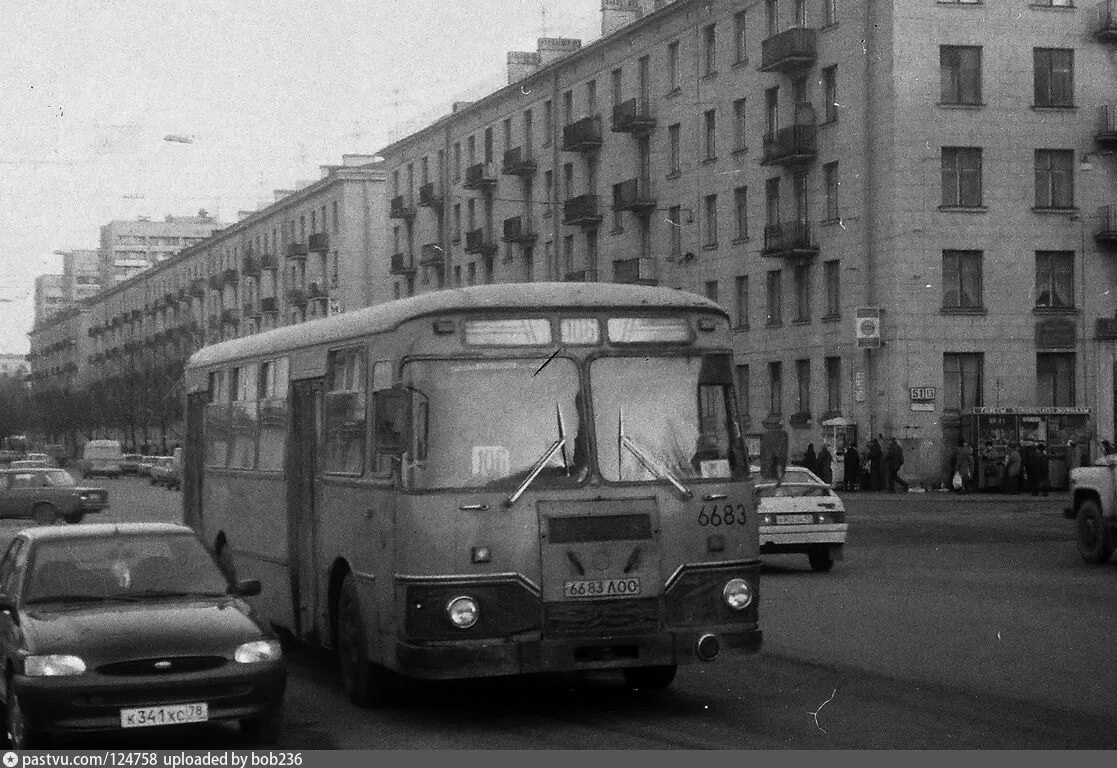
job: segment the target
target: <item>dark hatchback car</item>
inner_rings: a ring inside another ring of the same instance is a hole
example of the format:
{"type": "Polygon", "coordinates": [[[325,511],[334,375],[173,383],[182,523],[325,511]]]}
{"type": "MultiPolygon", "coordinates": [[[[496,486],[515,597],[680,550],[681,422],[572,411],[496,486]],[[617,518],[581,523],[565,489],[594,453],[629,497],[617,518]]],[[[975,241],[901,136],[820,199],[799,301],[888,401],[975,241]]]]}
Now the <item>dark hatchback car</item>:
{"type": "Polygon", "coordinates": [[[7,671],[0,682],[7,733],[13,749],[42,747],[52,736],[217,721],[237,722],[250,740],[263,745],[275,741],[280,728],[286,677],[279,640],[241,597],[259,594],[260,584],[255,580],[231,583],[192,529],[160,522],[37,527],[18,532],[0,563],[0,662],[7,671]]]}
{"type": "Polygon", "coordinates": [[[68,523],[79,523],[87,513],[99,512],[108,507],[108,492],[103,488],[77,485],[67,470],[45,467],[28,467],[0,470],[0,518],[29,518],[39,525],[51,525],[61,518],[68,523]]]}

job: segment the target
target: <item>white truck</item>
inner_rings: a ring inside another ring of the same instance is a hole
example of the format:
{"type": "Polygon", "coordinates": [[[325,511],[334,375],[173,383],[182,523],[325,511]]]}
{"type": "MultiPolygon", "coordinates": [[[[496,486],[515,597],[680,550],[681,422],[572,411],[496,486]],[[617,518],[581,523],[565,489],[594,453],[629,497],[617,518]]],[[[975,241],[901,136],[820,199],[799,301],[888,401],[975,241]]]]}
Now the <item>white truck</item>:
{"type": "Polygon", "coordinates": [[[1089,563],[1102,564],[1108,561],[1117,545],[1117,455],[1102,456],[1092,465],[1075,468],[1070,472],[1070,506],[1064,508],[1064,516],[1076,521],[1078,553],[1089,563]]]}

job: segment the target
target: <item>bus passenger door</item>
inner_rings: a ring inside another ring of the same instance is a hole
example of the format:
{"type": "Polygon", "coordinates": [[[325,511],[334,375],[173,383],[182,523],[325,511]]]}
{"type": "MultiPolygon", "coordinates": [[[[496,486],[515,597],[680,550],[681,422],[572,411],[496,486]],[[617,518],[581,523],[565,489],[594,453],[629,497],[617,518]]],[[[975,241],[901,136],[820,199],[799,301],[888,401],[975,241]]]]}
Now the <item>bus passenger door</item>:
{"type": "Polygon", "coordinates": [[[318,463],[318,442],[322,420],[322,403],[323,379],[292,382],[292,432],[286,459],[287,503],[287,544],[294,631],[299,638],[318,633],[315,624],[315,597],[317,593],[317,541],[315,519],[315,481],[318,463]]]}

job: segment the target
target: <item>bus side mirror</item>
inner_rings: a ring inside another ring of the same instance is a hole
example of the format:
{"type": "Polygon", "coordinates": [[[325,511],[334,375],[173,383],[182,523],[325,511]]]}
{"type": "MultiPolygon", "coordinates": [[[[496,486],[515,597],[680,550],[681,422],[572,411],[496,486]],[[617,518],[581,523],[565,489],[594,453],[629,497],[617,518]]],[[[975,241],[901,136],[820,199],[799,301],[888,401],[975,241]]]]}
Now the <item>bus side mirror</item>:
{"type": "Polygon", "coordinates": [[[376,425],[378,452],[399,456],[408,450],[411,432],[412,392],[406,388],[398,385],[392,388],[375,393],[376,425]]]}

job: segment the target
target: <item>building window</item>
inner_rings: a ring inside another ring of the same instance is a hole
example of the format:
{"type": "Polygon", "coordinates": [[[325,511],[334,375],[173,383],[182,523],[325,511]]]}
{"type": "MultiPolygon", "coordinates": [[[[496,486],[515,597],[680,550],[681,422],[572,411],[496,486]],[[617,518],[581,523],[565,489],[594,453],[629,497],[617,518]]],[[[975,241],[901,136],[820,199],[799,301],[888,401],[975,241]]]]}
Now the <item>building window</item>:
{"type": "Polygon", "coordinates": [[[983,353],[945,353],[943,356],[944,408],[948,410],[962,410],[983,405],[982,389],[983,385],[983,353]]]}
{"type": "Polygon", "coordinates": [[[717,245],[717,195],[714,194],[705,196],[705,238],[704,245],[712,247],[717,245]]]}
{"type": "Polygon", "coordinates": [[[734,101],[734,151],[738,152],[743,151],[747,148],[746,115],[746,98],[741,98],[734,101]]]}
{"type": "Polygon", "coordinates": [[[768,367],[769,389],[769,413],[772,415],[779,415],[783,413],[782,404],[782,364],[779,362],[769,362],[768,367]]]}
{"type": "Polygon", "coordinates": [[[838,117],[837,72],[837,65],[825,68],[822,72],[823,78],[824,114],[824,122],[828,123],[837,121],[838,117]]]}
{"type": "Polygon", "coordinates": [[[810,359],[801,359],[796,361],[796,373],[798,393],[797,414],[808,415],[811,413],[810,401],[810,390],[811,368],[810,359]]]}
{"type": "Polygon", "coordinates": [[[681,206],[672,206],[669,211],[667,226],[670,228],[670,254],[675,257],[681,253],[681,206]]]}
{"type": "Polygon", "coordinates": [[[453,229],[452,234],[454,242],[460,242],[461,238],[461,203],[455,203],[453,207],[453,229]]]}
{"type": "Polygon", "coordinates": [[[1035,151],[1035,168],[1036,208],[1074,208],[1073,170],[1074,154],[1072,150],[1057,150],[1044,149],[1035,151]]]}
{"type": "Polygon", "coordinates": [[[982,203],[982,152],[981,148],[961,147],[942,147],[942,207],[980,207],[982,203]]]}
{"type": "Polygon", "coordinates": [[[1033,50],[1034,68],[1034,105],[1038,107],[1074,107],[1073,49],[1053,49],[1037,48],[1033,50]]]}
{"type": "MultiPolygon", "coordinates": [[[[585,105],[586,114],[594,114],[597,109],[597,93],[596,80],[590,80],[585,84],[586,94],[586,107],[585,105]]],[[[620,80],[620,70],[616,70],[612,75],[618,84],[620,80]]]]}
{"type": "Polygon", "coordinates": [[[549,214],[553,199],[553,192],[554,180],[553,171],[547,170],[544,174],[544,203],[547,208],[544,214],[549,214]]]}
{"type": "Polygon", "coordinates": [[[824,276],[826,296],[826,303],[825,318],[835,318],[840,316],[840,262],[836,260],[824,261],[824,276]]]}
{"type": "Polygon", "coordinates": [[[749,282],[748,276],[738,276],[735,281],[736,289],[736,312],[737,310],[736,325],[737,328],[747,330],[749,326],[749,282]]]}
{"type": "Polygon", "coordinates": [[[823,166],[826,197],[826,219],[829,221],[836,221],[840,220],[838,196],[839,188],[838,162],[834,161],[823,166]]]}
{"type": "Polygon", "coordinates": [[[782,281],[781,270],[772,270],[767,273],[766,291],[767,305],[766,326],[776,326],[782,324],[782,281]]]}
{"type": "Polygon", "coordinates": [[[766,0],[766,16],[767,36],[771,37],[775,35],[779,32],[779,0],[766,0]]]}
{"type": "Polygon", "coordinates": [[[563,95],[563,116],[564,124],[567,125],[573,122],[573,90],[567,90],[563,95]]]}
{"type": "Polygon", "coordinates": [[[981,89],[982,83],[981,61],[982,57],[982,48],[977,46],[940,46],[940,77],[941,87],[940,100],[943,105],[980,105],[982,97],[981,89]]]}
{"type": "Polygon", "coordinates": [[[493,131],[491,127],[487,127],[484,132],[484,162],[488,163],[492,162],[493,154],[493,131]]]}
{"type": "Polygon", "coordinates": [[[943,309],[982,309],[982,251],[967,251],[945,250],[942,256],[943,309]]]}
{"type": "Polygon", "coordinates": [[[574,235],[566,235],[563,240],[563,253],[565,273],[569,274],[575,271],[574,252],[574,235]]]}
{"type": "Polygon", "coordinates": [[[712,301],[716,302],[718,301],[719,289],[718,281],[707,281],[705,284],[705,296],[712,301]]]}
{"type": "Polygon", "coordinates": [[[1070,308],[1074,306],[1073,286],[1074,278],[1074,251],[1036,251],[1036,307],[1053,308],[1070,308]]]}
{"type": "Polygon", "coordinates": [[[835,415],[841,412],[841,357],[826,357],[825,362],[827,405],[826,411],[828,415],[835,415]]]}
{"type": "Polygon", "coordinates": [[[824,25],[829,26],[837,23],[836,4],[836,0],[823,0],[824,18],[824,25]]]}
{"type": "Polygon", "coordinates": [[[748,239],[748,214],[747,210],[748,198],[748,189],[746,185],[745,187],[738,187],[734,192],[736,228],[736,240],[743,241],[748,239]]]}
{"type": "Polygon", "coordinates": [[[572,163],[566,163],[563,167],[563,180],[564,188],[563,190],[564,200],[568,200],[574,198],[574,168],[572,163]]]}
{"type": "Polygon", "coordinates": [[[810,321],[810,265],[799,265],[794,268],[793,276],[795,291],[796,312],[795,317],[796,322],[804,323],[810,321]]]}
{"type": "Polygon", "coordinates": [[[710,24],[705,27],[703,33],[703,75],[708,76],[716,73],[716,43],[715,24],[710,24]]]}
{"type": "Polygon", "coordinates": [[[765,185],[766,213],[766,224],[769,226],[775,226],[780,224],[780,176],[767,179],[765,185]]]}
{"type": "Polygon", "coordinates": [[[1037,404],[1042,407],[1049,406],[1073,406],[1075,402],[1074,382],[1075,374],[1075,353],[1038,353],[1036,357],[1037,390],[1037,404]]]}
{"type": "Polygon", "coordinates": [[[750,414],[751,399],[750,372],[749,365],[745,364],[743,365],[737,365],[736,370],[737,387],[739,414],[741,421],[746,423],[750,421],[749,412],[750,414]]]}
{"type": "Polygon", "coordinates": [[[679,45],[678,41],[673,41],[667,45],[668,73],[668,83],[669,91],[673,91],[678,90],[680,86],[679,69],[679,45]]]}
{"type": "Polygon", "coordinates": [[[675,175],[680,173],[680,141],[681,125],[677,123],[669,126],[668,129],[669,153],[668,158],[668,175],[675,175]]]}
{"type": "Polygon", "coordinates": [[[742,10],[734,14],[734,62],[738,64],[743,63],[747,61],[746,35],[746,11],[742,10]]]}
{"type": "Polygon", "coordinates": [[[794,0],[795,6],[795,25],[798,27],[807,27],[806,10],[806,0],[794,0]]]}
{"type": "Polygon", "coordinates": [[[705,160],[712,160],[716,159],[716,110],[707,110],[704,114],[704,124],[705,128],[704,132],[705,140],[705,160]]]}

